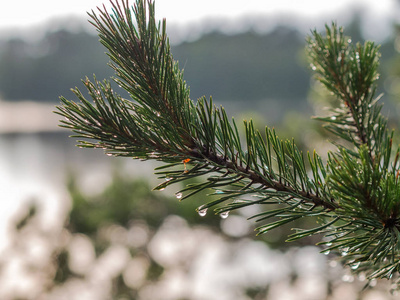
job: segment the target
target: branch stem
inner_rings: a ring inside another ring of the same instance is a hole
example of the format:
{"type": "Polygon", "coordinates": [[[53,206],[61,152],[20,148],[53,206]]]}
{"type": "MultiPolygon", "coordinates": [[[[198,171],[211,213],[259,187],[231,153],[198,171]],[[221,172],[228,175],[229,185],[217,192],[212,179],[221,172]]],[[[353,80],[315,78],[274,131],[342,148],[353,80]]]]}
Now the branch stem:
{"type": "Polygon", "coordinates": [[[309,191],[303,190],[297,190],[291,186],[275,180],[271,176],[267,179],[259,174],[253,170],[238,164],[234,162],[229,160],[225,156],[218,155],[211,153],[200,153],[196,150],[192,150],[189,155],[198,159],[206,159],[212,163],[224,168],[230,173],[239,173],[243,175],[254,183],[260,184],[266,188],[270,188],[279,192],[284,192],[290,195],[294,195],[302,199],[307,202],[315,205],[316,207],[321,206],[328,210],[332,211],[338,208],[333,202],[328,202],[324,200],[316,194],[309,191]]]}

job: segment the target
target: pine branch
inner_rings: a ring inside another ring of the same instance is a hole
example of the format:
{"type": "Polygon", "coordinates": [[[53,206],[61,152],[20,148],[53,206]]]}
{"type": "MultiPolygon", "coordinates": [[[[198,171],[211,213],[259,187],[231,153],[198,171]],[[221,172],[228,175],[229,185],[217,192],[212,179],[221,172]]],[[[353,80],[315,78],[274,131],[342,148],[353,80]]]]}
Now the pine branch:
{"type": "MultiPolygon", "coordinates": [[[[174,163],[188,160],[188,165],[202,163],[201,172],[195,175],[224,170],[224,176],[232,177],[239,176],[243,185],[258,184],[264,189],[274,189],[278,197],[293,195],[316,206],[321,206],[327,209],[335,209],[334,205],[325,197],[326,191],[321,191],[318,182],[324,179],[318,178],[314,180],[308,178],[304,158],[293,142],[285,143],[279,140],[273,131],[266,129],[268,145],[263,140],[260,133],[255,130],[252,122],[245,122],[247,150],[243,151],[240,137],[235,122],[231,124],[223,108],[218,109],[204,99],[199,99],[197,106],[189,98],[189,91],[184,82],[181,73],[171,55],[164,21],[162,26],[155,26],[154,8],[151,2],[148,6],[149,14],[146,18],[146,6],[140,0],[134,8],[138,29],[134,28],[127,2],[121,8],[118,3],[113,5],[114,14],[110,16],[104,7],[99,16],[94,13],[90,14],[97,29],[102,43],[107,48],[118,78],[116,82],[129,92],[135,102],[131,102],[114,95],[108,82],[103,83],[84,81],[96,106],[91,105],[77,89],[73,91],[81,101],[80,105],[62,98],[65,107],[60,107],[61,114],[67,117],[69,121],[63,121],[65,127],[72,129],[81,137],[99,140],[98,144],[85,141],[81,141],[81,146],[103,148],[110,154],[136,157],[144,159],[157,159],[174,163]],[[278,173],[267,174],[264,166],[273,171],[273,162],[272,153],[276,153],[278,173]],[[93,120],[87,123],[86,111],[91,111],[93,120]],[[296,180],[297,175],[301,181],[301,187],[296,180]]],[[[314,166],[314,175],[319,176],[319,169],[324,166],[320,163],[314,166]]],[[[212,181],[207,186],[212,188],[216,185],[212,181]]],[[[315,154],[314,159],[320,161],[319,155],[315,154]]],[[[177,180],[170,180],[169,185],[177,180]]],[[[167,172],[165,176],[172,175],[167,172]]]]}
{"type": "Polygon", "coordinates": [[[311,67],[318,74],[317,79],[334,95],[339,99],[342,104],[339,108],[335,108],[328,117],[318,119],[328,123],[325,127],[334,134],[352,143],[357,147],[367,144],[371,157],[380,151],[380,143],[386,138],[381,134],[387,130],[387,120],[380,114],[381,105],[376,104],[380,97],[375,97],[376,87],[376,81],[379,77],[377,71],[379,64],[379,47],[368,40],[363,46],[359,43],[352,45],[349,37],[344,36],[342,27],[338,29],[334,23],[331,28],[326,25],[326,36],[322,37],[318,32],[314,31],[308,41],[308,54],[311,61],[311,67]]]}
{"type": "Polygon", "coordinates": [[[157,169],[156,175],[165,180],[154,189],[161,190],[172,184],[195,178],[201,179],[199,183],[186,186],[175,194],[180,201],[204,190],[213,191],[215,199],[199,207],[199,214],[204,215],[211,206],[224,218],[231,211],[252,205],[258,205],[269,209],[254,216],[255,220],[264,223],[256,229],[260,234],[304,217],[313,217],[320,223],[310,229],[300,229],[289,237],[289,241],[319,234],[325,236],[321,244],[325,250],[338,253],[346,264],[352,267],[353,272],[366,272],[370,279],[398,275],[400,254],[400,218],[399,147],[393,157],[392,134],[388,133],[386,120],[380,113],[379,97],[375,97],[379,52],[379,48],[370,42],[353,46],[336,25],[327,26],[325,37],[314,31],[308,42],[308,53],[319,80],[343,103],[331,111],[331,115],[320,119],[326,123],[325,127],[338,137],[352,143],[355,149],[349,149],[339,145],[337,153],[328,153],[329,159],[325,164],[315,151],[304,155],[298,148],[294,140],[281,141],[273,129],[265,128],[265,136],[256,130],[251,120],[243,122],[244,137],[240,135],[235,119],[230,119],[222,107],[216,107],[211,99],[200,98],[195,102],[191,100],[189,91],[177,62],[174,62],[166,32],[166,21],[156,22],[153,1],[138,0],[131,9],[127,1],[112,2],[112,14],[104,8],[90,14],[91,22],[98,30],[101,42],[107,49],[116,77],[114,81],[129,93],[131,99],[124,99],[113,91],[110,82],[85,79],[84,84],[89,94],[89,101],[77,88],[73,90],[80,103],[61,98],[62,105],[58,107],[57,113],[64,117],[61,126],[72,130],[79,139],[79,147],[101,148],[109,155],[158,160],[167,163],[157,169]]]}

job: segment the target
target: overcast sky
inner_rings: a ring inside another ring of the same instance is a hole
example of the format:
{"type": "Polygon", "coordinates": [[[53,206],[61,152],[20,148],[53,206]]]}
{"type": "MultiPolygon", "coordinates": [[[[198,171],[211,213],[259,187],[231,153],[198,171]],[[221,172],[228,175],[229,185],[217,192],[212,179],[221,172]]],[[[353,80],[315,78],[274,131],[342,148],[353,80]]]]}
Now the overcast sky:
{"type": "MultiPolygon", "coordinates": [[[[252,16],[257,20],[262,19],[266,20],[271,19],[275,20],[283,15],[306,17],[314,23],[321,22],[325,23],[334,20],[340,21],[356,8],[362,9],[366,17],[364,22],[371,34],[379,37],[388,27],[389,21],[398,18],[399,12],[399,3],[395,0],[336,0],[332,1],[316,0],[221,0],[156,0],[156,11],[159,18],[167,18],[168,24],[192,25],[208,19],[215,19],[222,17],[227,21],[230,27],[240,26],[237,20],[242,19],[246,16],[252,16]]],[[[87,20],[86,12],[96,8],[104,3],[108,4],[109,0],[71,0],[65,1],[31,0],[10,1],[2,0],[0,4],[2,15],[0,19],[0,31],[8,30],[12,32],[17,32],[22,28],[35,28],[48,21],[69,16],[79,16],[87,20]]],[[[310,26],[317,27],[318,23],[310,26]]],[[[267,20],[264,25],[268,25],[267,20]]],[[[135,3],[131,0],[130,3],[135,3]]]]}

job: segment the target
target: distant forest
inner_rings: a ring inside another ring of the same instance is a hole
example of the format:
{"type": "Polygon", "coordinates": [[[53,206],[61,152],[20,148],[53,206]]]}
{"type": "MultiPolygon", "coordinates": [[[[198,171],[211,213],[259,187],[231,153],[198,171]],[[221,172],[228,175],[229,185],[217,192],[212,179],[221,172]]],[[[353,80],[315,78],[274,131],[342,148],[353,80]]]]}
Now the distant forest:
{"type": "MultiPolygon", "coordinates": [[[[245,102],[268,100],[277,101],[283,105],[297,105],[305,102],[310,89],[310,74],[304,51],[306,37],[294,28],[280,26],[267,34],[261,35],[254,32],[248,32],[232,35],[228,35],[215,31],[203,36],[198,40],[173,46],[172,53],[184,70],[185,78],[191,90],[192,100],[204,95],[208,97],[212,95],[216,101],[245,102]]],[[[70,88],[77,86],[82,87],[80,80],[86,76],[91,77],[95,74],[98,79],[108,78],[113,75],[112,69],[107,66],[108,60],[103,47],[98,41],[98,37],[85,32],[70,32],[65,30],[47,33],[42,40],[32,43],[17,38],[0,41],[0,99],[9,101],[28,100],[58,102],[60,94],[71,98],[70,88]]],[[[393,38],[382,45],[382,76],[387,77],[393,70],[393,61],[396,54],[393,38]]],[[[359,23],[355,21],[346,27],[346,34],[351,35],[354,41],[362,41],[359,23]]]]}

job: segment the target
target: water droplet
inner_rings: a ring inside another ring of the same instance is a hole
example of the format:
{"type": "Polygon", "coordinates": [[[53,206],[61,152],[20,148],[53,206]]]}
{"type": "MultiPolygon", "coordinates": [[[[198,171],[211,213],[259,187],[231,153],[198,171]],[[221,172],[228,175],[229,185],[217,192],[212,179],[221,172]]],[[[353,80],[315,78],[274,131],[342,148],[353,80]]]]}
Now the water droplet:
{"type": "Polygon", "coordinates": [[[106,153],[107,156],[112,156],[112,153],[106,153]]]}
{"type": "Polygon", "coordinates": [[[328,247],[332,246],[332,242],[327,242],[329,243],[326,243],[327,248],[328,247]]]}
{"type": "Polygon", "coordinates": [[[348,247],[341,249],[341,255],[344,256],[348,255],[348,251],[349,251],[348,247]]]}
{"type": "Polygon", "coordinates": [[[325,255],[329,255],[330,254],[330,250],[326,250],[328,251],[324,251],[323,254],[325,255]]]}
{"type": "Polygon", "coordinates": [[[156,113],[157,117],[160,117],[161,116],[160,112],[158,112],[156,113]]]}
{"type": "Polygon", "coordinates": [[[181,195],[183,194],[179,192],[175,194],[175,195],[177,199],[181,199],[183,195],[181,195]]]}
{"type": "Polygon", "coordinates": [[[310,66],[312,70],[316,70],[317,69],[315,65],[311,64],[310,65],[310,66]]]}
{"type": "Polygon", "coordinates": [[[165,189],[166,188],[163,188],[159,189],[159,191],[164,191],[165,189]]]}
{"type": "Polygon", "coordinates": [[[358,262],[353,264],[352,263],[351,268],[352,270],[356,270],[360,265],[360,262],[358,262]]]}
{"type": "Polygon", "coordinates": [[[220,190],[216,190],[215,193],[216,194],[224,194],[224,192],[220,190]]]}
{"type": "Polygon", "coordinates": [[[198,212],[199,216],[203,217],[206,216],[208,208],[201,208],[204,206],[200,206],[198,209],[198,212]]]}
{"type": "Polygon", "coordinates": [[[336,116],[333,116],[329,119],[333,120],[336,120],[336,116]]]}
{"type": "Polygon", "coordinates": [[[170,177],[166,177],[165,180],[168,181],[172,180],[172,178],[170,177]]]}
{"type": "Polygon", "coordinates": [[[349,43],[353,42],[352,41],[350,38],[346,41],[349,43]]]}
{"type": "Polygon", "coordinates": [[[229,211],[225,211],[225,212],[220,213],[220,217],[223,219],[224,219],[228,218],[229,214],[229,211]]]}
{"type": "Polygon", "coordinates": [[[329,266],[333,268],[337,267],[338,264],[337,261],[332,260],[332,261],[329,262],[329,266]]]}

